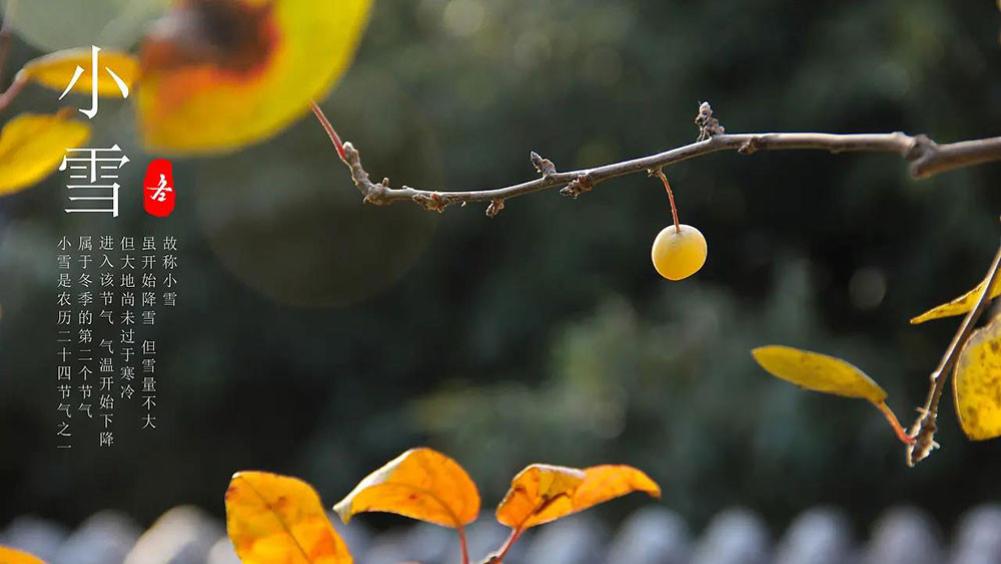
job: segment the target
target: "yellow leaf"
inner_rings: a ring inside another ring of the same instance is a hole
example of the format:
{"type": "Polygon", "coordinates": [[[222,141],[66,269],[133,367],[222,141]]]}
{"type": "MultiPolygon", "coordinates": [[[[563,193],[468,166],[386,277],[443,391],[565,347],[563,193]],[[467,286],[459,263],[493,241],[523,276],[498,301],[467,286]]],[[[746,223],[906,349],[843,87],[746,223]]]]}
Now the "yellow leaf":
{"type": "Polygon", "coordinates": [[[973,332],[965,344],[956,364],[953,382],[956,410],[964,433],[972,440],[986,440],[1001,436],[1001,318],[995,317],[989,324],[973,332]]]}
{"type": "Polygon", "coordinates": [[[143,78],[137,101],[145,144],[161,151],[200,153],[229,151],[270,137],[309,111],[310,101],[322,99],[350,64],[368,17],[371,0],[344,0],[316,2],[297,0],[227,0],[220,2],[181,2],[157,25],[143,43],[141,59],[143,78]],[[225,29],[191,24],[225,17],[225,29]],[[227,37],[216,37],[223,31],[229,32],[227,37]]]}
{"type": "MultiPolygon", "coordinates": [[[[71,92],[90,95],[92,86],[92,48],[80,48],[59,51],[34,59],[25,65],[19,74],[23,79],[35,82],[61,92],[68,87],[78,67],[84,69],[71,92]]],[[[136,58],[127,53],[101,49],[98,54],[97,95],[122,97],[122,91],[109,70],[120,78],[129,91],[139,76],[139,64],[136,58]]]]}
{"type": "Polygon", "coordinates": [[[661,488],[647,475],[638,469],[624,465],[601,465],[585,469],[585,480],[577,489],[573,497],[574,510],[578,512],[613,499],[635,492],[643,492],[655,498],[659,498],[661,494],[661,488]]]}
{"type": "Polygon", "coordinates": [[[823,354],[782,346],[767,346],[753,349],[752,354],[759,365],[772,375],[807,389],[849,397],[865,399],[875,404],[882,404],[887,396],[886,392],[868,376],[858,368],[840,359],[823,354]]]}
{"type": "Polygon", "coordinates": [[[886,403],[887,393],[867,375],[858,368],[847,362],[837,358],[822,354],[789,347],[772,345],[753,349],[752,354],[761,367],[774,376],[810,390],[833,394],[847,397],[865,399],[872,403],[884,416],[899,440],[905,444],[913,444],[914,440],[900,424],[898,419],[886,403]]]}
{"type": "Polygon", "coordinates": [[[18,550],[1,546],[0,547],[0,564],[45,564],[42,560],[28,553],[18,550]]]}
{"type": "Polygon", "coordinates": [[[477,518],[480,508],[480,498],[476,486],[463,468],[454,460],[429,448],[410,449],[368,476],[350,493],[333,508],[346,524],[355,514],[366,512],[387,512],[452,528],[460,528],[472,522],[477,518]]]}
{"type": "Polygon", "coordinates": [[[40,181],[56,169],[61,162],[67,148],[73,148],[86,142],[90,135],[90,128],[86,123],[68,119],[68,112],[61,112],[53,115],[31,114],[21,114],[7,123],[0,132],[0,196],[15,193],[40,181]]]}
{"type": "Polygon", "coordinates": [[[602,465],[583,470],[572,468],[539,464],[534,464],[527,467],[515,477],[507,494],[497,509],[496,516],[499,522],[518,531],[553,521],[584,510],[612,499],[637,491],[645,492],[654,497],[660,497],[660,487],[645,474],[632,467],[621,465],[602,465]]]}
{"type": "Polygon", "coordinates": [[[332,527],[316,492],[309,484],[295,478],[264,472],[239,472],[233,476],[226,494],[227,532],[243,564],[302,563],[325,564],[352,564],[352,558],[345,544],[332,527]]]}
{"type": "MultiPolygon", "coordinates": [[[[981,281],[975,288],[955,299],[947,303],[935,307],[909,320],[911,324],[920,324],[935,319],[960,315],[967,313],[975,307],[977,301],[984,287],[986,281],[981,281]]],[[[990,298],[995,298],[1001,295],[1001,279],[1000,277],[991,290],[990,298]]]]}

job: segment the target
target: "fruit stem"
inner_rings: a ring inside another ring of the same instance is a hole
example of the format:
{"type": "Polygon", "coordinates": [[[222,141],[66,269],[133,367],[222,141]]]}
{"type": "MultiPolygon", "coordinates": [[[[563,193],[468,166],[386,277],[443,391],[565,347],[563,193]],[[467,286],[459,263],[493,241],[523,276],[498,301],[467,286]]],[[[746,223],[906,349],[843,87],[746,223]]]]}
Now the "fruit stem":
{"type": "Polygon", "coordinates": [[[675,228],[677,233],[680,233],[680,224],[678,212],[673,192],[666,176],[660,168],[655,171],[656,176],[660,179],[667,193],[669,200],[675,228]]]}

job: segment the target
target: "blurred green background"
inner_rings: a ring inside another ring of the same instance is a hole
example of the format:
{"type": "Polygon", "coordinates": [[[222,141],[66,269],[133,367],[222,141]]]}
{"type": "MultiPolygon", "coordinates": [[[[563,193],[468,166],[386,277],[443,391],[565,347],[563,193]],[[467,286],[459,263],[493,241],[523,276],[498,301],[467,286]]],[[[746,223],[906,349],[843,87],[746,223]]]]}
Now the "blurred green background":
{"type": "MultiPolygon", "coordinates": [[[[903,451],[879,414],[865,403],[807,393],[766,376],[748,355],[751,347],[778,342],[843,356],[866,370],[890,392],[890,404],[908,425],[927,391],[927,379],[956,326],[955,319],[912,328],[907,318],[974,286],[997,244],[1001,170],[996,164],[913,182],[896,156],[799,153],[719,154],[668,168],[684,222],[697,226],[709,239],[709,263],[695,278],[676,284],[659,279],[649,261],[649,244],[671,217],[660,183],[640,175],[610,182],[575,201],[550,192],[509,201],[503,214],[490,221],[478,205],[434,215],[412,206],[365,207],[318,124],[305,119],[269,141],[232,155],[174,161],[179,209],[165,222],[143,215],[137,200],[125,198],[119,220],[66,216],[60,175],[0,203],[0,524],[28,512],[74,524],[101,508],[118,508],[147,523],[173,505],[193,502],[221,516],[228,477],[239,469],[264,469],[299,476],[313,483],[330,506],[371,470],[410,446],[427,443],[456,457],[477,479],[491,508],[516,470],[536,460],[573,466],[617,461],[643,467],[664,486],[664,502],[696,526],[727,505],[749,504],[779,528],[802,509],[822,502],[844,506],[860,527],[891,504],[907,502],[926,508],[946,527],[975,502],[1001,499],[1001,442],[969,443],[961,436],[950,399],[943,400],[939,451],[914,470],[904,467],[903,451]],[[103,451],[83,440],[69,452],[54,448],[55,244],[63,234],[171,234],[180,238],[180,304],[157,324],[160,371],[159,431],[147,435],[122,418],[115,448],[103,451]]],[[[1000,19],[994,2],[919,0],[872,2],[765,0],[752,3],[671,1],[379,0],[353,68],[323,105],[342,135],[360,147],[371,174],[420,187],[482,188],[531,178],[528,150],[536,150],[565,170],[646,154],[694,141],[698,102],[709,99],[728,131],[924,132],[941,142],[997,135],[1001,124],[1000,19]]],[[[32,57],[63,46],[131,46],[160,8],[156,3],[31,1],[17,26],[6,76],[32,57]]],[[[140,187],[147,156],[137,144],[130,104],[103,100],[93,145],[119,143],[133,161],[121,184],[140,187]]],[[[57,93],[32,87],[3,115],[54,108],[57,93]]],[[[631,499],[604,510],[612,518],[647,500],[631,499]]]]}

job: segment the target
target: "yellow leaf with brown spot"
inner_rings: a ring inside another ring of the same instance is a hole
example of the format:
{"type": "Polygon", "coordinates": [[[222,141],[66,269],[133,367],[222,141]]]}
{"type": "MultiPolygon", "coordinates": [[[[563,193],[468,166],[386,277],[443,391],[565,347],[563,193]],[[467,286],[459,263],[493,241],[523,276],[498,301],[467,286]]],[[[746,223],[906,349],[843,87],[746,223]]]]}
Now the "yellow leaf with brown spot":
{"type": "Polygon", "coordinates": [[[352,564],[352,557],[345,544],[333,528],[316,491],[308,484],[298,479],[271,473],[250,471],[237,473],[233,476],[225,497],[227,520],[227,531],[238,555],[244,564],[300,563],[323,564],[352,564]]]}
{"type": "Polygon", "coordinates": [[[973,332],[963,347],[955,367],[953,383],[956,410],[964,433],[972,440],[986,440],[1001,436],[1001,318],[995,317],[989,324],[973,332]]]}
{"type": "MultiPolygon", "coordinates": [[[[92,76],[93,62],[92,51],[90,47],[58,51],[35,59],[26,64],[19,73],[19,78],[37,83],[61,92],[68,87],[78,68],[83,69],[71,92],[90,95],[93,83],[92,76]]],[[[109,96],[122,97],[123,93],[114,76],[118,76],[128,93],[139,76],[139,63],[135,57],[126,52],[103,50],[98,51],[97,92],[99,96],[109,96]]]]}
{"type": "Polygon", "coordinates": [[[26,552],[2,546],[0,546],[0,564],[44,564],[44,561],[26,552]]]}
{"type": "Polygon", "coordinates": [[[888,394],[862,370],[843,360],[822,354],[784,346],[764,346],[752,350],[752,354],[759,365],[772,375],[807,389],[827,393],[848,397],[865,399],[875,404],[883,404],[888,394]]]}
{"type": "Polygon", "coordinates": [[[70,112],[63,111],[56,114],[21,114],[6,123],[0,133],[0,196],[16,193],[37,183],[56,170],[65,155],[66,149],[76,147],[86,142],[90,135],[90,127],[85,123],[67,118],[70,112]]]}
{"type": "Polygon", "coordinates": [[[519,531],[550,522],[633,492],[645,492],[654,497],[660,497],[660,487],[644,473],[632,467],[621,465],[602,465],[583,470],[542,464],[533,464],[521,471],[513,480],[510,488],[497,510],[496,517],[500,523],[519,531]]]}
{"type": "Polygon", "coordinates": [[[272,136],[309,111],[310,101],[322,99],[350,64],[368,18],[371,0],[345,0],[314,2],[295,0],[201,0],[177,2],[173,10],[156,24],[143,43],[141,55],[142,83],[137,97],[142,134],[147,145],[161,151],[200,153],[230,151],[272,136]]]}
{"type": "Polygon", "coordinates": [[[460,528],[472,522],[477,518],[480,508],[480,497],[476,486],[463,468],[454,460],[430,448],[415,448],[407,451],[368,476],[350,493],[333,508],[346,524],[357,513],[368,512],[387,512],[452,528],[460,528]]]}
{"type": "MultiPolygon", "coordinates": [[[[935,319],[966,314],[975,307],[986,281],[981,281],[975,288],[964,294],[946,303],[935,307],[909,320],[911,324],[920,324],[935,319]]],[[[999,277],[991,291],[990,298],[995,298],[1001,295],[1001,277],[999,277]]]]}

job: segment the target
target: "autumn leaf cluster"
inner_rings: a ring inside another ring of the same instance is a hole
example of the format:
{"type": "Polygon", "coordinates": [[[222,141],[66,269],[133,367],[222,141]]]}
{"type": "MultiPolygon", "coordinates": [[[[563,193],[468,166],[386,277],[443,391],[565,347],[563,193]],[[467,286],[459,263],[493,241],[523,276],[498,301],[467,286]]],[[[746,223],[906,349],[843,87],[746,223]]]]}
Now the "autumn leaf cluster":
{"type": "MultiPolygon", "coordinates": [[[[347,564],[353,561],[349,549],[331,525],[317,492],[307,483],[296,478],[266,472],[246,471],[234,475],[226,493],[227,531],[239,556],[245,564],[263,564],[275,562],[310,562],[332,564],[347,564]]],[[[462,562],[469,562],[464,529],[480,516],[481,502],[477,487],[465,470],[452,458],[428,448],[417,448],[405,452],[366,477],[333,508],[345,523],[360,513],[373,512],[391,513],[453,529],[458,533],[462,562]]],[[[485,562],[501,563],[510,548],[527,529],[548,523],[633,492],[644,492],[654,497],[660,497],[660,487],[640,470],[625,465],[604,465],[581,469],[533,463],[512,479],[510,488],[494,513],[498,521],[512,530],[507,542],[486,558],[485,562]]]]}

